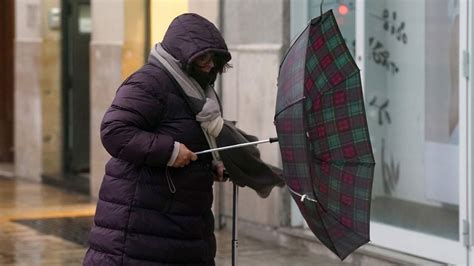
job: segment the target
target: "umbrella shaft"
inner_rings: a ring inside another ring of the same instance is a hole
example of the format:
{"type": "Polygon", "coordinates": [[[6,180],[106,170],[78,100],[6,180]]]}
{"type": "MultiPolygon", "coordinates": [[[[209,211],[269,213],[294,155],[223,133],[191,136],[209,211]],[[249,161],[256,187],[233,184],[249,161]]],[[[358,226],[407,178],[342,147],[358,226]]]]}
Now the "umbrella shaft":
{"type": "Polygon", "coordinates": [[[238,238],[238,230],[237,226],[238,216],[238,187],[234,182],[233,187],[233,206],[232,235],[232,266],[237,266],[237,258],[238,238]]]}
{"type": "Polygon", "coordinates": [[[238,148],[252,145],[256,145],[270,142],[270,143],[278,141],[278,139],[276,138],[269,138],[269,139],[257,141],[252,142],[244,143],[233,145],[222,147],[200,151],[195,153],[196,155],[208,153],[215,151],[219,151],[224,150],[238,148]]]}

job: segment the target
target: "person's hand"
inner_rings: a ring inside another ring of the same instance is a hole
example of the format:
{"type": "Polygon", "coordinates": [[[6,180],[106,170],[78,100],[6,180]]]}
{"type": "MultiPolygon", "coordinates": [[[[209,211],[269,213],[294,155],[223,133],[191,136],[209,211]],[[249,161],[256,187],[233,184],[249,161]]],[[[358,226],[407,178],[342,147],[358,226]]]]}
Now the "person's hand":
{"type": "Polygon", "coordinates": [[[195,154],[187,148],[184,144],[180,144],[179,151],[178,155],[172,167],[183,167],[187,165],[192,161],[198,160],[197,159],[197,155],[195,154]]]}
{"type": "Polygon", "coordinates": [[[226,172],[226,170],[222,161],[218,161],[214,160],[212,163],[212,167],[214,179],[214,181],[221,182],[223,182],[227,180],[228,176],[226,172]]]}

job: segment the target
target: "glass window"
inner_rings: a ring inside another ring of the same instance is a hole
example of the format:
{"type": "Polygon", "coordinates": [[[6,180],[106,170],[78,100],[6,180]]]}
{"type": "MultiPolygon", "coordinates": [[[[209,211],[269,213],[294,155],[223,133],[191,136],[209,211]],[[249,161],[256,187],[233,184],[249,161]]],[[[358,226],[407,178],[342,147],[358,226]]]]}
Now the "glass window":
{"type": "Polygon", "coordinates": [[[394,226],[455,240],[459,239],[459,145],[459,135],[458,131],[459,113],[458,47],[459,43],[459,5],[457,0],[438,0],[434,1],[414,0],[385,1],[375,0],[367,0],[365,6],[365,70],[365,93],[370,132],[377,162],[373,189],[372,220],[394,226]]]}
{"type": "Polygon", "coordinates": [[[90,34],[92,31],[92,27],[91,14],[90,5],[88,4],[80,4],[79,7],[78,26],[79,24],[79,33],[84,34],[90,34]]]}

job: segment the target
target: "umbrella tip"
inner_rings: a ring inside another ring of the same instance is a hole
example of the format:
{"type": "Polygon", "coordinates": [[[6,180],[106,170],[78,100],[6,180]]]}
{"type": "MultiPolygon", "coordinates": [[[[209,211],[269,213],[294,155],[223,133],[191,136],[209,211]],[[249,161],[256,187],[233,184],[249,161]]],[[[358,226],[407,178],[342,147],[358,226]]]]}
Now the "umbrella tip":
{"type": "Polygon", "coordinates": [[[321,0],[320,7],[320,17],[323,13],[323,8],[324,0],[321,0]]]}

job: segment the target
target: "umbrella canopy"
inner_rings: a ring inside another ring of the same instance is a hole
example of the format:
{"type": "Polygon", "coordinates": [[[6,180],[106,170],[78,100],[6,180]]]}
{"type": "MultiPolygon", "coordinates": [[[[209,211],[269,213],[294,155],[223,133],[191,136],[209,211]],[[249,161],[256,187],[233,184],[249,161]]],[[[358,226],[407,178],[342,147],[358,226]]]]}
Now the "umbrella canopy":
{"type": "Polygon", "coordinates": [[[292,195],[309,227],[322,243],[342,259],[369,240],[370,205],[372,184],[375,163],[370,142],[365,111],[359,70],[348,49],[338,27],[333,12],[329,11],[319,17],[314,18],[289,49],[280,67],[275,121],[283,163],[283,173],[292,195]]]}

